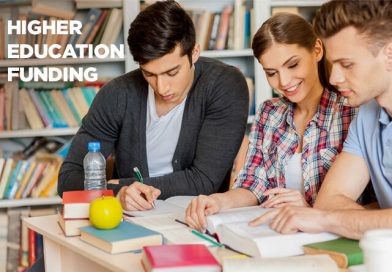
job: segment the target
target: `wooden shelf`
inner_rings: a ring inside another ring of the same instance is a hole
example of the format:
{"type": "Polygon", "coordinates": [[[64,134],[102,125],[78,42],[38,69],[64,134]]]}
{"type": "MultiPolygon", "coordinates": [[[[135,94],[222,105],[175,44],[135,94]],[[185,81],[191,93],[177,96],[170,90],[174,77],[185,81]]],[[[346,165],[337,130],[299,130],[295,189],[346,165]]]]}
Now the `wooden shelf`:
{"type": "Polygon", "coordinates": [[[243,49],[241,50],[215,50],[203,51],[201,52],[201,56],[213,58],[221,58],[240,57],[247,56],[251,57],[253,56],[253,52],[252,49],[243,49]]]}
{"type": "Polygon", "coordinates": [[[71,128],[61,128],[41,129],[37,129],[33,130],[33,129],[22,130],[6,131],[0,132],[0,139],[13,138],[26,138],[30,137],[47,136],[66,136],[75,135],[79,128],[80,127],[75,127],[71,128]]]}
{"type": "Polygon", "coordinates": [[[107,58],[103,59],[95,58],[87,59],[89,58],[80,59],[67,58],[63,59],[9,59],[0,61],[0,67],[6,67],[15,66],[19,67],[28,66],[54,66],[65,65],[84,64],[101,63],[105,63],[124,62],[125,60],[121,58],[107,58]]]}
{"type": "Polygon", "coordinates": [[[325,0],[272,0],[270,1],[271,7],[288,7],[292,6],[299,7],[305,7],[320,6],[324,3],[328,1],[325,0]]]}
{"type": "Polygon", "coordinates": [[[54,196],[56,197],[40,198],[27,198],[23,199],[11,200],[6,199],[4,200],[0,200],[0,208],[8,208],[15,207],[32,206],[47,205],[51,205],[62,204],[62,199],[58,196],[54,196]]]}

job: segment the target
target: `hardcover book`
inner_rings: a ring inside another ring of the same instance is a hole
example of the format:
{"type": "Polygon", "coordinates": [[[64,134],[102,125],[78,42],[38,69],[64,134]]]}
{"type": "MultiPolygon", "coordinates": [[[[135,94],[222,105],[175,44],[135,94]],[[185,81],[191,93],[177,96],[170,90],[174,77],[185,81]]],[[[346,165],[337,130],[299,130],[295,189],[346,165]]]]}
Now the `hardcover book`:
{"type": "Polygon", "coordinates": [[[173,245],[151,246],[147,246],[143,247],[144,253],[143,252],[142,262],[145,270],[149,272],[170,271],[204,271],[215,272],[221,271],[220,265],[205,245],[185,244],[187,245],[173,245]]]}
{"type": "Polygon", "coordinates": [[[341,268],[346,268],[349,266],[363,264],[363,253],[361,249],[357,240],[354,240],[343,238],[333,240],[324,242],[315,243],[304,245],[304,250],[306,254],[328,254],[337,264],[341,268]]]}
{"type": "Polygon", "coordinates": [[[80,228],[81,234],[81,240],[82,240],[92,245],[109,253],[120,253],[135,250],[140,250],[144,246],[161,245],[163,238],[160,233],[129,222],[122,221],[119,226],[113,229],[105,230],[100,229],[90,226],[80,228]]]}
{"type": "Polygon", "coordinates": [[[113,196],[113,190],[86,190],[84,191],[72,191],[64,192],[62,200],[63,208],[63,215],[64,219],[70,219],[74,218],[79,219],[89,218],[89,207],[91,202],[95,199],[99,197],[106,196],[113,196]]]}

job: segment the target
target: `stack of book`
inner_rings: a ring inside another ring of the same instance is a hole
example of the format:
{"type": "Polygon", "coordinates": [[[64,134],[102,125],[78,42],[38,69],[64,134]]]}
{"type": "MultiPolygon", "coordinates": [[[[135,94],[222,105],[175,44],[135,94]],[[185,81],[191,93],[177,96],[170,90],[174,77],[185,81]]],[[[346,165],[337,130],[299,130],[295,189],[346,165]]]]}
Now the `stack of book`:
{"type": "Polygon", "coordinates": [[[67,236],[75,236],[80,235],[80,230],[79,228],[91,225],[89,218],[89,207],[91,202],[95,199],[99,197],[106,196],[113,196],[113,190],[91,190],[89,191],[71,191],[63,193],[62,205],[62,211],[58,215],[58,222],[66,237],[67,236]]]}

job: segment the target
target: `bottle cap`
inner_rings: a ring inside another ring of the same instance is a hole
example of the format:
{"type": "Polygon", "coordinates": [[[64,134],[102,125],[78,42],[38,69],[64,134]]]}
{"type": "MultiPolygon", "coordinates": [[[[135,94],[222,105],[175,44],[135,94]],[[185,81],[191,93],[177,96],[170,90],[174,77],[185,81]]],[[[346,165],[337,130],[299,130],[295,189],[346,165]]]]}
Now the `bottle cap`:
{"type": "Polygon", "coordinates": [[[89,142],[88,145],[88,151],[90,151],[95,152],[100,150],[100,142],[89,142]]]}

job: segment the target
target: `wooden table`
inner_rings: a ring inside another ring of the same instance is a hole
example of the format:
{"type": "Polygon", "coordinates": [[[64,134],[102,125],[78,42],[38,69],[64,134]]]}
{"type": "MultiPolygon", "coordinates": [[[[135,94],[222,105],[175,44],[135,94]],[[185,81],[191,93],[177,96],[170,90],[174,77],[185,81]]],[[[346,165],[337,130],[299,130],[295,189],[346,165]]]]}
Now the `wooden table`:
{"type": "Polygon", "coordinates": [[[58,215],[49,215],[51,216],[33,217],[23,219],[26,223],[27,227],[43,235],[45,264],[45,270],[49,272],[54,271],[73,271],[92,271],[96,272],[105,271],[127,271],[142,272],[144,271],[141,264],[141,254],[128,253],[114,254],[109,254],[80,240],[80,236],[72,237],[65,237],[57,222],[58,215]]]}

